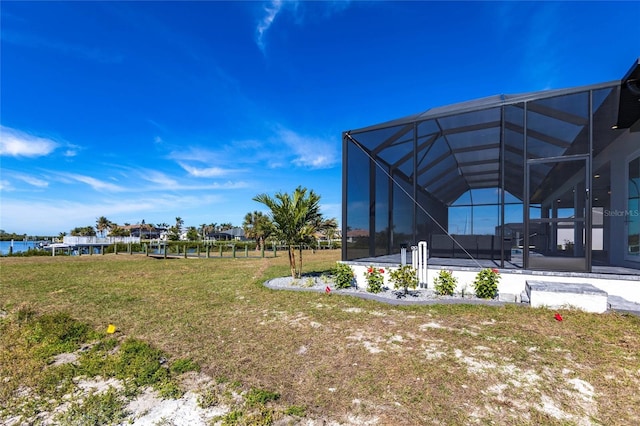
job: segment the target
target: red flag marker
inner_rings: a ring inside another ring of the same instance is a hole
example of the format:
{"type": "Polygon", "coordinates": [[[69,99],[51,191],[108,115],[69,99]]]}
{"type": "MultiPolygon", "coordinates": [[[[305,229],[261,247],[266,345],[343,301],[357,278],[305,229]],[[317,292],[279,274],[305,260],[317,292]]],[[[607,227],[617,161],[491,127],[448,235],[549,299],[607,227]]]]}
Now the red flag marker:
{"type": "Polygon", "coordinates": [[[326,286],[325,291],[326,294],[330,294],[331,290],[329,286],[326,286]]]}
{"type": "Polygon", "coordinates": [[[562,321],[563,319],[563,318],[559,313],[555,313],[555,315],[554,316],[557,321],[562,321]]]}

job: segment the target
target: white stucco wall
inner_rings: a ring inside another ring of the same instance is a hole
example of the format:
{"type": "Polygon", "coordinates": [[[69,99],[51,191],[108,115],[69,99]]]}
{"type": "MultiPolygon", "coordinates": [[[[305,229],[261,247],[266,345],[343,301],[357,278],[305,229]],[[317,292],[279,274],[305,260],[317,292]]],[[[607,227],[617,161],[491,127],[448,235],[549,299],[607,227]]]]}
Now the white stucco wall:
{"type": "MultiPolygon", "coordinates": [[[[590,284],[606,292],[610,295],[620,296],[629,301],[640,303],[640,276],[630,276],[621,279],[614,275],[567,273],[555,273],[515,270],[499,270],[500,278],[498,290],[502,296],[512,295],[515,300],[511,300],[507,297],[502,300],[515,301],[525,289],[526,281],[540,281],[562,283],[590,284]]],[[[434,289],[434,279],[439,273],[441,269],[451,270],[458,283],[455,292],[470,294],[474,293],[473,283],[479,270],[468,268],[439,268],[428,268],[427,281],[427,288],[434,289]]],[[[367,288],[365,273],[366,269],[370,266],[384,269],[384,283],[390,288],[394,288],[389,279],[389,271],[398,267],[390,267],[386,265],[369,265],[346,262],[354,270],[356,282],[359,288],[367,288]]]]}

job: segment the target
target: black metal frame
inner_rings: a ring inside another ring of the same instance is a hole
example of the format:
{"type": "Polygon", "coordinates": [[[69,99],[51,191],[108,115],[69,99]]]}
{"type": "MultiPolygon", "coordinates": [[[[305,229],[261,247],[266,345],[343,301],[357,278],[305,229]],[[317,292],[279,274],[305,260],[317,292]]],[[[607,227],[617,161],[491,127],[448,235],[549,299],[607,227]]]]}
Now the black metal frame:
{"type": "MultiPolygon", "coordinates": [[[[343,239],[348,239],[349,197],[349,173],[365,172],[349,170],[348,144],[356,144],[369,158],[369,256],[375,256],[376,232],[375,213],[377,168],[379,163],[389,170],[389,175],[402,180],[411,187],[410,196],[414,204],[411,223],[414,241],[418,231],[418,200],[421,196],[438,201],[447,211],[465,191],[486,188],[499,189],[496,205],[499,209],[500,266],[505,266],[505,236],[507,192],[521,201],[523,210],[522,223],[524,227],[523,268],[528,268],[529,252],[531,185],[540,185],[549,178],[550,171],[535,172],[530,165],[543,163],[552,164],[580,159],[585,161],[585,271],[591,271],[592,196],[591,198],[593,154],[617,136],[598,122],[598,147],[594,143],[594,91],[610,89],[608,97],[603,97],[597,107],[617,108],[619,95],[626,81],[614,81],[576,88],[544,91],[512,96],[498,96],[430,110],[423,113],[365,128],[343,133],[343,239]],[[587,96],[586,113],[581,103],[575,108],[572,102],[583,101],[587,96]],[[544,127],[545,122],[555,123],[550,130],[544,127]],[[413,162],[409,168],[405,167],[408,161],[413,162]],[[512,139],[507,143],[507,131],[512,139]],[[533,153],[542,150],[542,155],[533,153]]],[[[392,228],[400,218],[394,216],[394,198],[398,194],[390,177],[388,197],[388,217],[389,229],[386,247],[389,255],[400,241],[395,240],[392,228]]],[[[349,261],[348,244],[344,242],[342,258],[349,261]]],[[[471,207],[480,206],[471,200],[471,207]]],[[[634,67],[640,70],[640,60],[634,67]]]]}

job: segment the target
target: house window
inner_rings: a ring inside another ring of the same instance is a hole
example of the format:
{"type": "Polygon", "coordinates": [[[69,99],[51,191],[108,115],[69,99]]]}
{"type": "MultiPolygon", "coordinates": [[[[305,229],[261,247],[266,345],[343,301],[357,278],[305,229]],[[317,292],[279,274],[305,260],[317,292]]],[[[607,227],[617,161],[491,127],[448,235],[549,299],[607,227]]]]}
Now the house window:
{"type": "Polygon", "coordinates": [[[625,219],[627,231],[627,256],[632,260],[640,261],[640,155],[630,161],[628,165],[628,187],[627,210],[625,213],[625,219]]]}

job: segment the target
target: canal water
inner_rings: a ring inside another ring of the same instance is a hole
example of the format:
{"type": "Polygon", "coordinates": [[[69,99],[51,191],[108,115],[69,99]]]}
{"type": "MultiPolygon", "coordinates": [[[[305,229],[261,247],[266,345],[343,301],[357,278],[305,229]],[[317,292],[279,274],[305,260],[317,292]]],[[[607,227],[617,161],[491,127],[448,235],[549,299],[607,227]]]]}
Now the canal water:
{"type": "Polygon", "coordinates": [[[23,252],[27,251],[31,249],[37,248],[37,242],[33,241],[22,241],[14,240],[13,243],[10,241],[0,241],[0,255],[5,255],[9,254],[10,247],[13,246],[13,253],[23,252]]]}

